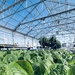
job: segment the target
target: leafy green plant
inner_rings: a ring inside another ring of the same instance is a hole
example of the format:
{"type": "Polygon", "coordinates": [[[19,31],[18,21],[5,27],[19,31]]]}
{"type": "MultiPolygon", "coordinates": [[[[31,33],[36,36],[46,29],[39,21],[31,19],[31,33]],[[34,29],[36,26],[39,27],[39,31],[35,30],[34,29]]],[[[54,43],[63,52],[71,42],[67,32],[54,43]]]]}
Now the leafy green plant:
{"type": "Polygon", "coordinates": [[[68,75],[68,72],[64,66],[66,65],[59,64],[55,64],[54,66],[53,64],[50,70],[50,75],[68,75]]]}
{"type": "Polygon", "coordinates": [[[57,49],[61,48],[61,44],[60,41],[57,40],[55,36],[53,36],[49,38],[44,37],[40,38],[40,41],[39,42],[42,47],[45,48],[45,46],[51,47],[51,49],[57,49]]]}
{"type": "Polygon", "coordinates": [[[11,54],[7,54],[3,59],[3,63],[8,64],[14,61],[17,61],[18,59],[15,55],[11,54]]]}
{"type": "Polygon", "coordinates": [[[23,51],[21,50],[19,51],[11,51],[11,54],[7,54],[7,52],[3,52],[3,50],[0,54],[1,54],[0,57],[1,57],[0,64],[0,75],[75,75],[75,58],[74,60],[75,54],[72,54],[66,50],[50,50],[52,51],[48,50],[44,50],[32,51],[25,51],[27,50],[23,51]],[[21,57],[24,59],[19,59],[21,57]]]}
{"type": "Polygon", "coordinates": [[[31,65],[28,61],[24,61],[20,60],[22,61],[13,62],[8,65],[5,72],[5,75],[33,75],[34,73],[34,72],[31,65]]]}

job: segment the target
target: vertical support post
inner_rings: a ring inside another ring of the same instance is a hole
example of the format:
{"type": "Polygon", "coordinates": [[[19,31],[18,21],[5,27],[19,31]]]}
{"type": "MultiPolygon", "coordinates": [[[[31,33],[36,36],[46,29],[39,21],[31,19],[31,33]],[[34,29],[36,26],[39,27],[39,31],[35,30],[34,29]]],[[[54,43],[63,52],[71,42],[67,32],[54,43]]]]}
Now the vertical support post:
{"type": "Polygon", "coordinates": [[[32,39],[32,48],[33,46],[33,37],[32,39]]]}
{"type": "Polygon", "coordinates": [[[12,32],[12,43],[14,46],[14,32],[12,32]]]}
{"type": "Polygon", "coordinates": [[[25,42],[26,38],[24,35],[24,47],[26,47],[26,40],[25,42]]]}

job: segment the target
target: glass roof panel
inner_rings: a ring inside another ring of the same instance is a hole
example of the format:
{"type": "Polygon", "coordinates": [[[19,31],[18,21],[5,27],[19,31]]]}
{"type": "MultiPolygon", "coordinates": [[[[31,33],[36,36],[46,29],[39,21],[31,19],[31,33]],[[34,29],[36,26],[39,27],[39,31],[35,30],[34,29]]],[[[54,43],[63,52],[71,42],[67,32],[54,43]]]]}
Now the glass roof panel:
{"type": "Polygon", "coordinates": [[[74,33],[75,25],[74,27],[75,21],[75,0],[0,0],[0,26],[3,26],[13,30],[16,32],[17,31],[30,36],[38,38],[41,36],[45,36],[48,34],[46,33],[51,34],[53,33],[54,35],[58,33],[55,32],[59,31],[61,32],[62,29],[63,34],[65,34],[67,30],[68,33],[74,33]],[[52,33],[50,32],[52,29],[52,33]],[[65,28],[69,27],[68,28],[68,29],[65,28]],[[61,30],[59,29],[61,28],[61,30]]]}

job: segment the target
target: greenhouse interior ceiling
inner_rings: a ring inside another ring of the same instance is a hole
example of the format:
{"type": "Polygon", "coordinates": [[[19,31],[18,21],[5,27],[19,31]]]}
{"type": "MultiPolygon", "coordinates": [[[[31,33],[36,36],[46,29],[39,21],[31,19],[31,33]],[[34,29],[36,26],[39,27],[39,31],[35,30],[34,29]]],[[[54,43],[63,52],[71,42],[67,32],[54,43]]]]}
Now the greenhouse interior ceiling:
{"type": "Polygon", "coordinates": [[[54,35],[60,35],[71,34],[75,34],[75,25],[74,27],[75,21],[75,1],[73,0],[0,0],[0,27],[10,30],[14,32],[17,32],[27,36],[31,36],[30,37],[38,39],[43,36],[54,35]]]}

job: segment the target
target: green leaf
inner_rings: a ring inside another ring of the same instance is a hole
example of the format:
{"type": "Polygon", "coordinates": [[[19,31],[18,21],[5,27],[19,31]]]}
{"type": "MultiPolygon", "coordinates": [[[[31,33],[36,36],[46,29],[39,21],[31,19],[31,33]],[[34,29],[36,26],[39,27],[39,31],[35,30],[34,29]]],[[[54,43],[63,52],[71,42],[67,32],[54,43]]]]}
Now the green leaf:
{"type": "Polygon", "coordinates": [[[33,75],[34,72],[31,65],[28,61],[24,61],[20,60],[20,61],[10,63],[7,67],[6,70],[5,75],[33,75]]]}
{"type": "Polygon", "coordinates": [[[4,73],[6,68],[6,64],[5,64],[2,62],[0,62],[0,75],[4,75],[2,74],[4,73]]]}
{"type": "Polygon", "coordinates": [[[54,66],[53,64],[50,70],[50,75],[69,75],[67,74],[68,70],[67,72],[64,66],[66,65],[59,64],[55,64],[54,66]]]}
{"type": "Polygon", "coordinates": [[[70,65],[75,65],[75,60],[74,59],[70,61],[69,64],[70,65]]]}
{"type": "Polygon", "coordinates": [[[26,60],[27,61],[20,61],[22,60],[15,62],[18,63],[25,71],[26,69],[26,71],[29,75],[33,75],[34,72],[32,67],[30,63],[26,60]]]}
{"type": "Polygon", "coordinates": [[[36,62],[33,63],[34,75],[40,75],[40,63],[36,62]]]}
{"type": "Polygon", "coordinates": [[[19,64],[15,63],[11,63],[7,68],[5,74],[6,75],[29,75],[27,73],[19,64]]]}
{"type": "Polygon", "coordinates": [[[8,54],[4,57],[3,62],[7,64],[11,62],[16,61],[18,60],[16,56],[12,54],[8,54]]]}
{"type": "Polygon", "coordinates": [[[70,66],[69,75],[75,75],[75,65],[71,65],[73,66],[70,66]]]}
{"type": "Polygon", "coordinates": [[[46,58],[48,59],[43,60],[40,65],[40,70],[41,74],[46,75],[48,75],[50,73],[50,69],[53,64],[53,62],[49,59],[51,58],[46,58]]]}

